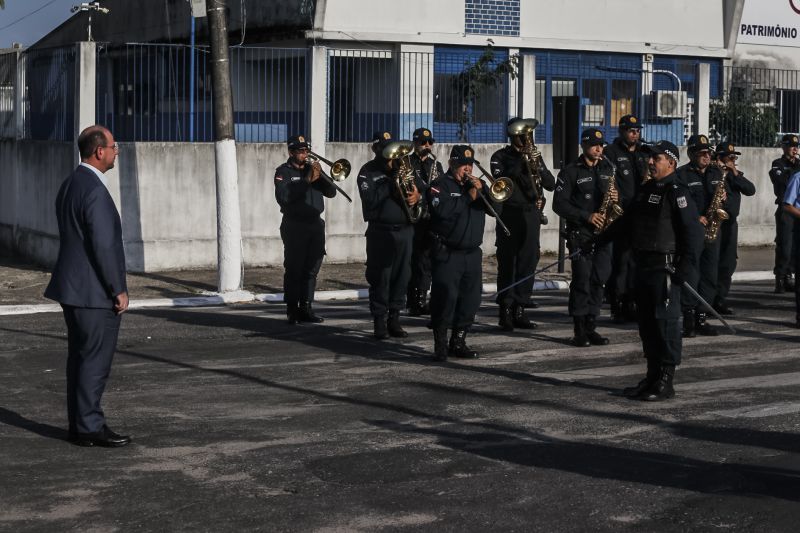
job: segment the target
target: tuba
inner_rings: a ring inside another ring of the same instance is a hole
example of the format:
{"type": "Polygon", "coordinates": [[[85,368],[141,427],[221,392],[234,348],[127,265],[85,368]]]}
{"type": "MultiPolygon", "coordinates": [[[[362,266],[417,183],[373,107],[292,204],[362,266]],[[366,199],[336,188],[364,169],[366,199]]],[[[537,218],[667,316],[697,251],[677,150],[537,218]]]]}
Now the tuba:
{"type": "MultiPolygon", "coordinates": [[[[533,139],[533,132],[540,122],[535,119],[519,119],[511,123],[508,127],[507,132],[509,136],[520,136],[524,139],[524,144],[521,151],[536,195],[538,200],[546,201],[545,200],[540,171],[541,152],[537,149],[533,139]]],[[[548,224],[548,220],[542,209],[540,211],[540,220],[542,225],[548,224]]]]}
{"type": "Polygon", "coordinates": [[[729,214],[722,208],[723,198],[725,195],[725,171],[716,186],[713,196],[706,213],[707,224],[705,228],[704,240],[708,243],[714,242],[717,239],[720,225],[725,221],[729,219],[729,214]]]}
{"type": "Polygon", "coordinates": [[[603,154],[601,161],[606,161],[611,165],[612,169],[611,175],[609,176],[607,190],[603,197],[599,211],[599,213],[605,217],[602,227],[594,229],[594,234],[598,235],[606,231],[611,224],[623,215],[624,211],[617,201],[611,199],[612,192],[617,192],[615,183],[616,169],[612,162],[603,154]]]}
{"type": "Polygon", "coordinates": [[[410,223],[414,224],[420,220],[424,214],[424,210],[423,202],[419,202],[413,206],[409,206],[406,199],[412,192],[415,188],[415,173],[410,161],[409,155],[413,152],[413,146],[411,142],[407,141],[395,141],[389,143],[384,149],[382,153],[383,158],[389,160],[393,161],[397,160],[399,163],[392,176],[399,198],[399,202],[405,213],[410,223]]]}

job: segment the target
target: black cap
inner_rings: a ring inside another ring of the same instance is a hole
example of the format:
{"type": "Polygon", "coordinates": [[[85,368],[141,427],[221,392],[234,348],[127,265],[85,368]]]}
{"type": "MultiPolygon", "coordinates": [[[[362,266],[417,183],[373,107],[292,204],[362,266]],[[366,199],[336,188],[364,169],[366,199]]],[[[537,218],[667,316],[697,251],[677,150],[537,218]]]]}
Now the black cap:
{"type": "Polygon", "coordinates": [[[800,136],[793,134],[787,134],[782,137],[781,145],[787,147],[800,146],[800,136]]]}
{"type": "Polygon", "coordinates": [[[730,155],[739,155],[742,153],[735,150],[735,146],[731,143],[727,142],[722,143],[718,144],[715,150],[717,157],[722,157],[730,155]]]}
{"type": "Polygon", "coordinates": [[[457,165],[474,164],[475,161],[474,157],[475,153],[473,148],[468,145],[454,145],[451,150],[450,155],[450,160],[457,165]]]}
{"type": "Polygon", "coordinates": [[[649,144],[643,145],[643,150],[651,155],[664,154],[671,158],[677,163],[679,160],[679,149],[672,143],[664,139],[653,144],[649,144]]]}
{"type": "Polygon", "coordinates": [[[710,142],[707,136],[702,134],[697,134],[690,136],[687,142],[688,147],[688,151],[690,154],[701,151],[706,150],[710,150],[711,146],[710,142]]]}
{"type": "Polygon", "coordinates": [[[381,130],[374,132],[372,136],[371,141],[373,145],[384,144],[391,140],[392,136],[390,132],[381,130]]]}
{"type": "Polygon", "coordinates": [[[299,135],[301,136],[294,136],[290,137],[287,141],[287,145],[289,150],[294,150],[306,148],[310,148],[310,144],[306,140],[305,136],[299,135]]]}
{"type": "Polygon", "coordinates": [[[416,144],[422,141],[429,141],[435,144],[435,139],[434,139],[430,130],[426,128],[418,128],[413,132],[412,139],[416,144]]]}
{"type": "Polygon", "coordinates": [[[604,138],[603,133],[600,129],[594,128],[590,128],[583,131],[581,135],[581,143],[591,145],[603,145],[607,144],[604,138]]]}
{"type": "Polygon", "coordinates": [[[642,127],[641,123],[635,115],[629,114],[620,118],[619,123],[619,129],[641,129],[642,127]]]}

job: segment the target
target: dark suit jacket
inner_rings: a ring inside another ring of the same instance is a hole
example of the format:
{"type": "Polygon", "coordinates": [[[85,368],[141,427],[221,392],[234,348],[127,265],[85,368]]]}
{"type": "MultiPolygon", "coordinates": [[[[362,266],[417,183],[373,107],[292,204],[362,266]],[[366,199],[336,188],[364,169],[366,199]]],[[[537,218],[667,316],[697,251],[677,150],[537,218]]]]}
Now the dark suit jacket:
{"type": "Polygon", "coordinates": [[[62,183],[55,204],[59,229],[60,245],[58,257],[51,280],[45,292],[46,297],[69,306],[91,308],[113,308],[115,296],[127,291],[125,265],[120,216],[107,189],[100,180],[90,169],[80,166],[62,183]]]}

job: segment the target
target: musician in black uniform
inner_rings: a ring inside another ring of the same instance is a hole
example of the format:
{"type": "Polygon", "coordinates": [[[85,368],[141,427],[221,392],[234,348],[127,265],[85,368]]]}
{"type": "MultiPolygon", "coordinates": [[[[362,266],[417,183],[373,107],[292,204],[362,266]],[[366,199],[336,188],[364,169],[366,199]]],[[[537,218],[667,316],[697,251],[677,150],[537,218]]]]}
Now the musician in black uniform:
{"type": "Polygon", "coordinates": [[[405,298],[410,275],[410,265],[413,237],[413,228],[403,204],[410,208],[420,202],[420,191],[424,191],[424,184],[418,180],[405,198],[400,198],[395,173],[399,161],[386,159],[382,152],[392,139],[389,132],[381,131],[373,134],[372,147],[375,158],[361,167],[357,180],[364,219],[368,224],[366,235],[366,251],[367,255],[366,278],[369,285],[369,303],[374,322],[374,335],[379,341],[390,336],[402,338],[408,336],[399,323],[399,314],[405,303],[405,298]]]}
{"type": "MultiPolygon", "coordinates": [[[[546,200],[541,189],[554,190],[555,180],[537,150],[530,157],[538,165],[538,172],[541,183],[537,188],[524,154],[526,146],[525,136],[510,136],[510,145],[495,152],[491,159],[491,172],[495,178],[508,177],[514,182],[512,196],[498,210],[511,235],[506,234],[499,225],[496,229],[496,256],[498,265],[497,288],[507,287],[522,278],[531,277],[527,281],[497,295],[499,309],[499,326],[506,331],[511,331],[515,328],[531,329],[537,326],[525,316],[525,305],[530,299],[535,279],[531,275],[536,269],[540,256],[540,228],[542,224],[542,211],[546,200]]],[[[519,119],[515,118],[508,121],[509,125],[519,119]]],[[[533,149],[532,138],[529,146],[533,149]]]]}
{"type": "MultiPolygon", "coordinates": [[[[553,205],[554,211],[566,220],[567,245],[571,254],[580,251],[571,261],[572,273],[569,297],[569,313],[574,322],[574,336],[571,341],[575,346],[606,345],[610,341],[596,332],[596,318],[599,314],[603,295],[603,287],[611,272],[611,243],[601,234],[607,218],[600,211],[603,200],[608,191],[609,179],[614,173],[612,166],[603,158],[604,138],[600,129],[590,128],[581,133],[582,155],[574,162],[567,165],[559,174],[555,191],[553,205]]],[[[608,198],[614,203],[619,199],[618,191],[611,191],[608,198]]]]}
{"type": "MultiPolygon", "coordinates": [[[[636,191],[646,175],[648,158],[642,149],[641,138],[641,123],[637,117],[629,114],[620,118],[618,126],[618,136],[604,150],[604,154],[616,168],[616,185],[620,198],[620,204],[625,212],[632,205],[636,191]]],[[[619,232],[613,233],[612,272],[606,288],[607,300],[610,304],[612,317],[615,322],[636,321],[635,299],[633,293],[634,274],[635,270],[632,260],[630,232],[619,232]]]]}
{"type": "MultiPolygon", "coordinates": [[[[408,286],[407,299],[407,305],[410,315],[417,316],[428,314],[427,293],[431,285],[431,272],[429,222],[429,214],[426,207],[421,219],[414,225],[414,235],[411,262],[411,278],[408,286]]],[[[432,153],[432,148],[435,141],[430,130],[426,128],[419,128],[413,132],[414,153],[409,156],[411,164],[418,180],[428,185],[445,174],[441,164],[437,161],[432,153]]]]}
{"type": "Polygon", "coordinates": [[[676,366],[680,365],[682,350],[681,325],[681,283],[692,277],[703,241],[703,230],[697,216],[697,209],[687,188],[680,184],[675,172],[678,164],[679,150],[669,141],[660,141],[654,145],[645,146],[651,153],[649,169],[652,178],[640,188],[630,212],[627,227],[631,230],[636,268],[636,292],[640,335],[647,364],[647,375],[636,386],[624,389],[623,393],[627,398],[651,401],[665,400],[674,397],[673,380],[676,366]]]}
{"type": "MultiPolygon", "coordinates": [[[[678,168],[677,175],[680,185],[687,188],[697,210],[697,218],[703,227],[708,226],[707,214],[718,184],[722,176],[720,169],[712,163],[711,148],[707,135],[692,135],[687,142],[690,162],[678,168]]],[[[699,256],[698,269],[694,270],[691,277],[685,280],[695,289],[706,302],[713,303],[716,296],[720,242],[719,237],[711,241],[705,242],[699,256]]],[[[683,337],[694,337],[696,333],[706,336],[714,336],[718,334],[717,330],[706,321],[707,311],[688,290],[683,289],[681,297],[683,312],[683,337]]],[[[723,189],[722,200],[724,202],[726,195],[723,189]]]]}
{"type": "Polygon", "coordinates": [[[432,268],[431,319],[434,336],[434,359],[444,361],[449,356],[464,358],[475,358],[479,355],[465,344],[466,335],[480,306],[482,281],[482,254],[480,246],[483,238],[486,212],[490,201],[485,195],[486,185],[472,175],[474,152],[469,145],[456,145],[451,149],[448,172],[429,187],[428,196],[431,216],[430,229],[432,237],[432,268]],[[447,328],[453,328],[448,347],[447,328]]]}
{"type": "Polygon", "coordinates": [[[308,161],[310,146],[303,136],[295,136],[288,139],[289,160],[276,169],[274,180],[275,196],[283,214],[280,231],[284,247],[284,300],[287,306],[287,317],[290,324],[301,322],[319,323],[324,321],[312,309],[317,277],[325,252],[325,224],[320,216],[324,209],[323,197],[334,198],[336,190],[329,178],[325,179],[319,163],[308,161]]]}
{"type": "MultiPolygon", "coordinates": [[[[794,223],[793,234],[793,258],[795,272],[800,272],[800,172],[795,172],[789,179],[784,197],[782,200],[782,207],[792,218],[794,223]]],[[[796,314],[795,324],[795,328],[800,328],[800,283],[795,283],[795,290],[796,314]]]]}
{"type": "Polygon", "coordinates": [[[745,177],[743,173],[736,166],[736,162],[740,154],[731,143],[720,143],[716,149],[717,162],[725,175],[727,198],[723,207],[730,217],[721,224],[719,232],[720,250],[717,291],[716,299],[713,303],[715,309],[722,315],[732,315],[733,311],[728,305],[726,301],[732,281],[732,276],[736,268],[737,258],[738,225],[737,218],[740,212],[741,199],[742,195],[753,196],[756,191],[755,185],[745,177]]]}
{"type": "Polygon", "coordinates": [[[800,146],[800,138],[792,133],[783,136],[781,143],[783,153],[782,157],[773,161],[769,175],[773,185],[777,208],[775,214],[776,228],[775,247],[775,264],[774,268],[775,282],[775,293],[790,292],[794,290],[794,283],[792,279],[792,254],[793,230],[794,222],[793,218],[782,206],[788,182],[792,175],[800,170],[800,159],[798,155],[798,146],[800,146]]]}

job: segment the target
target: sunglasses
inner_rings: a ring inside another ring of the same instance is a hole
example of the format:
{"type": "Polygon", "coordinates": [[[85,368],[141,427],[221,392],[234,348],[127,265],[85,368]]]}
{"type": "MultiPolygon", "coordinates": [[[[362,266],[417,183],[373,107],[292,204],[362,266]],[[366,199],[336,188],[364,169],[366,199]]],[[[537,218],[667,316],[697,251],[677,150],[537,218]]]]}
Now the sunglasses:
{"type": "Polygon", "coordinates": [[[417,144],[421,146],[430,145],[432,146],[434,144],[433,141],[429,140],[421,140],[423,141],[418,141],[417,144]]]}

